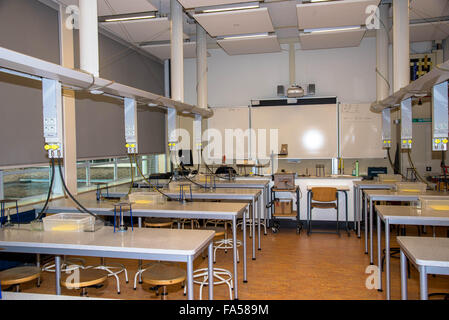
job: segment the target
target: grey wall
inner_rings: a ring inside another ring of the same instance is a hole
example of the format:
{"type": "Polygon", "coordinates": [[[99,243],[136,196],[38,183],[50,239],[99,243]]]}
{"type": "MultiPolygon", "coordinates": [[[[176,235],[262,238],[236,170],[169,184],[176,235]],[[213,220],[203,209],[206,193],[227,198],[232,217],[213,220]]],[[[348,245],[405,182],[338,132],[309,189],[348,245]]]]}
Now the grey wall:
{"type": "MultiPolygon", "coordinates": [[[[0,72],[0,149],[0,166],[12,166],[47,163],[48,159],[43,148],[44,144],[42,122],[42,95],[40,82],[6,74],[0,72]]],[[[0,46],[55,63],[59,64],[59,43],[58,12],[36,0],[0,0],[0,46]]],[[[119,100],[91,95],[87,93],[76,93],[77,138],[78,158],[92,158],[125,155],[124,124],[123,108],[119,100]]],[[[128,48],[101,34],[99,39],[100,53],[100,76],[131,86],[163,95],[164,77],[163,65],[128,48]]],[[[165,153],[165,122],[164,111],[139,111],[139,133],[141,153],[165,153]]],[[[76,61],[79,53],[78,41],[75,41],[76,61]]],[[[78,61],[75,67],[80,67],[78,61]]]]}
{"type": "MultiPolygon", "coordinates": [[[[0,166],[44,163],[48,161],[45,155],[44,147],[42,116],[42,95],[40,82],[6,74],[0,72],[0,151],[0,166]]],[[[31,0],[0,0],[0,46],[58,64],[59,62],[58,15],[56,11],[37,1],[31,0]]]]}

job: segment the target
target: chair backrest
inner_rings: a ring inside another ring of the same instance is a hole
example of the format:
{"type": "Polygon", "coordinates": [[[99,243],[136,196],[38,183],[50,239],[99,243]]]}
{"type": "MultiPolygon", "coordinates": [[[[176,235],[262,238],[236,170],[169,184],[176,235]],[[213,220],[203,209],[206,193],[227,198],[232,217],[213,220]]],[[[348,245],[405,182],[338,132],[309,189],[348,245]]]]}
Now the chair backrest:
{"type": "Polygon", "coordinates": [[[314,187],[311,189],[312,195],[312,201],[325,202],[332,202],[337,200],[337,190],[336,188],[324,187],[314,187]]]}

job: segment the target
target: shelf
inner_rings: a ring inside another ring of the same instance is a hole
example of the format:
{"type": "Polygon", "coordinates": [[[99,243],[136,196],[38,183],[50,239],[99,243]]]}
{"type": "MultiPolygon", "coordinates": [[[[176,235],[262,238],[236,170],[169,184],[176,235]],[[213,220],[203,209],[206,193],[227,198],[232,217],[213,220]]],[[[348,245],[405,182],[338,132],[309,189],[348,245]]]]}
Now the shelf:
{"type": "Polygon", "coordinates": [[[370,108],[372,112],[379,113],[384,109],[388,108],[392,108],[400,105],[401,101],[407,99],[416,95],[423,95],[431,93],[433,87],[436,85],[449,80],[449,61],[447,61],[437,66],[431,71],[420,78],[412,82],[407,86],[401,89],[382,101],[373,103],[370,108]]]}
{"type": "Polygon", "coordinates": [[[205,119],[213,116],[213,110],[201,108],[155,94],[98,77],[86,72],[76,70],[68,68],[4,48],[0,46],[0,71],[14,74],[18,76],[29,77],[39,80],[43,78],[55,80],[59,81],[65,86],[77,89],[92,90],[96,90],[120,99],[125,98],[130,98],[134,99],[139,103],[158,106],[175,109],[179,112],[195,114],[201,115],[205,119]]]}

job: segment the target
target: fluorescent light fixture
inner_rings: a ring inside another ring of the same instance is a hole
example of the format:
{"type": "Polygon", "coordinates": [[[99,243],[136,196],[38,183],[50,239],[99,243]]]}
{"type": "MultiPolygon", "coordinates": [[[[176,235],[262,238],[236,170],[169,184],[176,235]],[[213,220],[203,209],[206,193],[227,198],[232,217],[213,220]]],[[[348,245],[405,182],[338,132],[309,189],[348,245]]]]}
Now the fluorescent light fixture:
{"type": "Polygon", "coordinates": [[[155,15],[148,15],[146,16],[137,16],[133,17],[115,18],[109,18],[104,20],[104,22],[113,22],[128,21],[139,20],[152,19],[156,17],[155,15]]]}
{"type": "Polygon", "coordinates": [[[259,5],[254,5],[256,6],[246,6],[230,8],[211,9],[207,9],[202,11],[204,13],[224,12],[228,11],[245,10],[250,9],[254,9],[259,8],[259,5]]]}
{"type": "Polygon", "coordinates": [[[242,10],[255,9],[260,8],[259,2],[258,1],[256,2],[252,2],[244,4],[239,4],[223,6],[206,7],[200,10],[201,13],[209,13],[224,12],[242,10]]]}
{"type": "Polygon", "coordinates": [[[304,33],[318,33],[333,32],[337,32],[355,30],[360,30],[361,28],[361,26],[349,26],[347,27],[328,28],[312,29],[306,29],[305,28],[304,33]]]}
{"type": "Polygon", "coordinates": [[[230,40],[243,39],[247,39],[256,38],[265,37],[269,35],[269,33],[264,33],[250,34],[244,35],[230,36],[224,37],[220,40],[230,40]]]}

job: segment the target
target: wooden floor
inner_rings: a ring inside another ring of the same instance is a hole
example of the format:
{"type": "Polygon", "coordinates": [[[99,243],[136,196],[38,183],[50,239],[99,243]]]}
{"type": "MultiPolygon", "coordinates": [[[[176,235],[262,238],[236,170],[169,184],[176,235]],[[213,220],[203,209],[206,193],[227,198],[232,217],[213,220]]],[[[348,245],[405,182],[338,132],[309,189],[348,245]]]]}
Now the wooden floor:
{"type": "MultiPolygon", "coordinates": [[[[308,237],[303,230],[300,236],[296,234],[295,229],[281,228],[277,235],[268,230],[268,235],[262,237],[262,251],[258,251],[256,262],[251,259],[250,239],[248,243],[248,283],[242,283],[242,261],[239,265],[239,294],[241,300],[263,300],[267,299],[282,300],[332,300],[336,299],[347,300],[371,300],[384,299],[384,293],[367,289],[366,282],[369,275],[364,272],[369,265],[369,258],[364,253],[364,240],[356,237],[352,231],[350,238],[344,232],[340,236],[327,234],[313,234],[308,237]]],[[[92,297],[128,299],[159,299],[147,286],[138,284],[137,290],[133,290],[133,278],[137,268],[137,262],[132,260],[119,260],[128,267],[130,281],[127,285],[121,275],[121,294],[117,296],[114,278],[109,278],[105,286],[99,289],[89,288],[88,293],[92,297]]],[[[55,284],[54,273],[45,273],[42,278],[41,288],[37,288],[34,283],[22,286],[22,292],[45,293],[54,293],[55,284]]],[[[400,299],[400,286],[399,259],[392,258],[391,262],[392,278],[392,299],[400,299]]],[[[429,276],[429,292],[449,292],[449,277],[441,276],[429,276]]],[[[409,299],[419,299],[419,284],[417,271],[412,267],[411,278],[408,282],[409,288],[409,299]]],[[[217,254],[216,266],[232,270],[232,250],[226,253],[222,251],[217,254]]],[[[169,287],[168,299],[186,299],[180,286],[169,287]]],[[[215,286],[215,299],[229,299],[227,285],[215,286]]],[[[207,261],[200,256],[195,262],[195,267],[207,267],[207,261]]],[[[78,295],[79,291],[62,288],[62,295],[78,295]]],[[[86,258],[88,264],[97,264],[100,259],[86,258]]],[[[407,229],[408,235],[416,235],[416,227],[407,229]]],[[[445,236],[446,228],[437,229],[439,236],[445,236]]],[[[198,297],[199,286],[195,286],[195,297],[198,297]]],[[[204,290],[204,298],[207,298],[207,286],[204,290]]],[[[393,247],[396,239],[392,239],[393,247]]]]}

